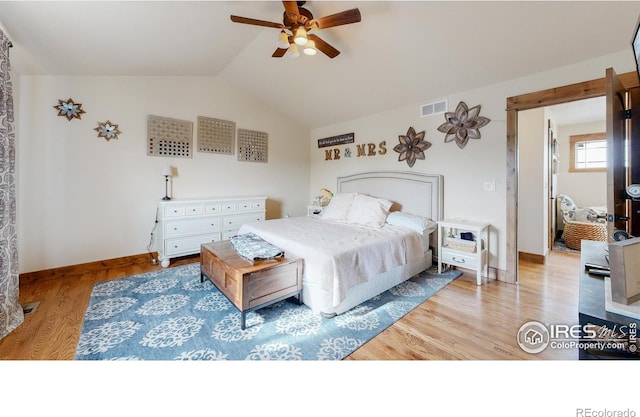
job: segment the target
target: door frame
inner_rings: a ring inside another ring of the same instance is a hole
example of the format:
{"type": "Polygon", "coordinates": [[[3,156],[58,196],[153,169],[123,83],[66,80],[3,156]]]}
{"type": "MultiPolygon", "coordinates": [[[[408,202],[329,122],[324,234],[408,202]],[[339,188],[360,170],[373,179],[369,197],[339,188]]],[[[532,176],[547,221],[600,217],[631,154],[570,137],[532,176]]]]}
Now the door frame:
{"type": "MultiPolygon", "coordinates": [[[[518,284],[518,259],[517,234],[518,218],[517,214],[518,202],[518,143],[517,130],[518,112],[526,110],[597,97],[605,96],[606,92],[605,76],[597,79],[525,94],[506,98],[507,141],[506,176],[507,201],[506,214],[507,238],[506,242],[507,258],[507,270],[504,278],[506,282],[518,284]]],[[[619,75],[620,80],[627,89],[640,86],[637,72],[630,72],[619,75]]]]}
{"type": "Polygon", "coordinates": [[[548,177],[547,192],[547,211],[548,217],[546,226],[548,231],[547,244],[548,251],[553,250],[553,246],[555,241],[557,225],[557,200],[556,202],[557,195],[556,188],[554,185],[554,175],[555,158],[556,156],[555,152],[557,149],[556,145],[557,141],[555,128],[551,124],[551,119],[546,119],[547,125],[547,166],[546,168],[548,177]]]}

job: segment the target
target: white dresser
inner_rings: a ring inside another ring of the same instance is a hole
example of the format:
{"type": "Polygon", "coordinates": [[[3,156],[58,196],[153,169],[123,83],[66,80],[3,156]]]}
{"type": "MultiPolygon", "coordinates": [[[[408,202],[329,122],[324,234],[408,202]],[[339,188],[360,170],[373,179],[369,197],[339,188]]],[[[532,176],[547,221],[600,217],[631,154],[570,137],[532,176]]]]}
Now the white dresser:
{"type": "Polygon", "coordinates": [[[163,200],[158,203],[157,224],[155,244],[158,255],[158,259],[163,267],[168,267],[171,258],[199,253],[201,244],[226,240],[237,233],[242,224],[265,220],[266,197],[242,197],[234,198],[183,200],[163,200]]]}

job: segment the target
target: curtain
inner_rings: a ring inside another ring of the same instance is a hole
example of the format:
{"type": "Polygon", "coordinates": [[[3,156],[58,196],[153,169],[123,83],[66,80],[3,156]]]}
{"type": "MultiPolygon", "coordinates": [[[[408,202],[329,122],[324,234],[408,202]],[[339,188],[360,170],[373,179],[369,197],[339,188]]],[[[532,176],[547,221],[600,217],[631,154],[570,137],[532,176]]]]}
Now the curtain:
{"type": "Polygon", "coordinates": [[[10,41],[0,29],[0,340],[22,323],[24,319],[22,308],[19,302],[19,286],[16,221],[15,162],[16,151],[15,147],[14,114],[12,90],[12,83],[10,77],[9,52],[10,41]]]}

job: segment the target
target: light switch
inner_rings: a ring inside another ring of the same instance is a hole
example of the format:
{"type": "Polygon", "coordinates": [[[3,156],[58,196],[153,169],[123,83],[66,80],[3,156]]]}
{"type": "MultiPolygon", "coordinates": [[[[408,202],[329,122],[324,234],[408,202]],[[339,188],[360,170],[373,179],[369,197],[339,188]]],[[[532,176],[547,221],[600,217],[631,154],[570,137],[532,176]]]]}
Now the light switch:
{"type": "Polygon", "coordinates": [[[484,182],[484,191],[496,191],[496,183],[494,182],[484,182]]]}

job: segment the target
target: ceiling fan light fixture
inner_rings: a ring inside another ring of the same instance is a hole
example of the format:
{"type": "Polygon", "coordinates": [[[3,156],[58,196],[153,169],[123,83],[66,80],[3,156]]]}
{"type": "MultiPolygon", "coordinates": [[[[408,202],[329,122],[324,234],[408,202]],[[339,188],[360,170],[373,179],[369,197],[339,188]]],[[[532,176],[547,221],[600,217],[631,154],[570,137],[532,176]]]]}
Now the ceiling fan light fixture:
{"type": "Polygon", "coordinates": [[[283,49],[288,49],[290,45],[289,43],[288,36],[285,32],[284,30],[280,32],[278,41],[277,46],[278,48],[283,49]]]}
{"type": "Polygon", "coordinates": [[[315,43],[313,40],[309,40],[303,50],[303,52],[307,55],[316,55],[317,51],[316,48],[315,43]]]}
{"type": "Polygon", "coordinates": [[[291,44],[287,54],[288,55],[292,58],[296,58],[300,56],[300,54],[297,46],[294,42],[294,44],[291,44]]]}
{"type": "Polygon", "coordinates": [[[299,45],[303,46],[307,44],[307,33],[304,27],[301,26],[295,29],[294,38],[294,42],[299,45]]]}

